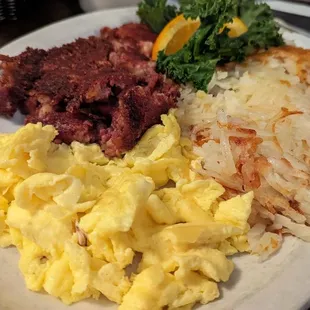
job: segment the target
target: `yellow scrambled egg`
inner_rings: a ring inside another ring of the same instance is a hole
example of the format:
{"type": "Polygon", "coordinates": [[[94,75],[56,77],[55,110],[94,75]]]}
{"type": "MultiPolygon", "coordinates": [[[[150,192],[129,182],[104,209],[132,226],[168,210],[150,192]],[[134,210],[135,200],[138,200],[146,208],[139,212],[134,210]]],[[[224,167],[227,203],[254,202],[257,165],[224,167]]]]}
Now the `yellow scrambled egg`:
{"type": "Polygon", "coordinates": [[[0,135],[0,247],[15,245],[20,253],[19,266],[28,288],[34,291],[45,291],[68,304],[90,297],[97,298],[102,294],[112,301],[120,304],[119,309],[124,310],[189,309],[196,303],[206,304],[219,296],[218,283],[228,280],[234,268],[233,263],[226,257],[240,251],[248,251],[246,235],[248,228],[247,220],[251,211],[252,193],[225,201],[221,197],[225,189],[213,180],[203,180],[194,171],[195,161],[191,155],[190,144],[180,138],[180,128],[172,112],[162,116],[163,125],[157,125],[149,129],[133,150],[122,159],[108,161],[97,145],[84,145],[75,142],[70,145],[57,145],[52,142],[57,133],[53,127],[29,124],[13,134],[0,135]],[[137,256],[143,254],[137,268],[130,274],[128,270],[137,256]]]}

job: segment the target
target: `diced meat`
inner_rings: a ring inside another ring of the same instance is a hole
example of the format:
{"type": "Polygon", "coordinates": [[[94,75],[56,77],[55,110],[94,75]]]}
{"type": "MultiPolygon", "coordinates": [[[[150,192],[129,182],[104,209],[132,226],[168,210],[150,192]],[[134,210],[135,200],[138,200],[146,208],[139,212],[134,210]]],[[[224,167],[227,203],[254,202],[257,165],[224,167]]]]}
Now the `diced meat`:
{"type": "Polygon", "coordinates": [[[106,154],[109,156],[118,156],[122,154],[118,150],[130,149],[137,143],[137,137],[140,137],[144,133],[146,129],[160,121],[160,115],[167,112],[167,102],[169,106],[173,106],[175,97],[178,95],[174,93],[167,95],[159,91],[150,92],[150,89],[140,86],[134,86],[121,94],[119,101],[119,108],[115,110],[112,116],[111,128],[100,130],[101,145],[106,149],[106,154]],[[149,104],[150,100],[152,103],[152,108],[149,104]]]}
{"type": "Polygon", "coordinates": [[[0,57],[0,61],[2,60],[1,67],[3,71],[1,78],[0,85],[1,100],[0,103],[0,114],[6,116],[12,116],[19,107],[24,113],[24,106],[27,96],[28,91],[31,90],[34,81],[40,77],[41,60],[46,56],[46,51],[43,50],[27,48],[25,52],[21,53],[19,56],[10,58],[6,56],[0,57]]]}
{"type": "Polygon", "coordinates": [[[141,136],[151,126],[159,122],[161,114],[167,113],[170,108],[174,106],[179,93],[176,85],[155,70],[155,63],[150,60],[152,46],[157,34],[152,33],[146,25],[131,23],[115,29],[103,28],[99,37],[92,36],[86,39],[79,38],[74,42],[48,50],[30,49],[15,57],[0,55],[1,67],[3,71],[0,81],[0,114],[9,117],[19,108],[26,116],[26,122],[49,124],[54,125],[58,131],[57,142],[70,143],[75,140],[84,143],[98,142],[108,156],[119,156],[124,152],[132,148],[141,136]]]}
{"type": "Polygon", "coordinates": [[[143,24],[130,23],[125,25],[118,28],[113,29],[106,27],[101,30],[101,37],[108,40],[112,43],[114,50],[118,52],[126,51],[139,56],[143,55],[149,58],[151,55],[152,45],[155,40],[157,35],[149,30],[147,26],[143,24]]]}
{"type": "Polygon", "coordinates": [[[16,104],[11,100],[9,92],[9,89],[5,88],[1,88],[3,89],[0,89],[0,115],[6,116],[8,117],[12,117],[16,111],[16,104]]]}
{"type": "Polygon", "coordinates": [[[55,112],[42,115],[30,115],[26,117],[25,122],[28,123],[33,123],[40,122],[45,125],[52,124],[56,128],[59,133],[57,137],[57,142],[71,143],[73,141],[78,141],[82,143],[88,143],[95,142],[95,137],[96,139],[93,123],[88,120],[82,115],[65,112],[64,113],[55,112]]]}

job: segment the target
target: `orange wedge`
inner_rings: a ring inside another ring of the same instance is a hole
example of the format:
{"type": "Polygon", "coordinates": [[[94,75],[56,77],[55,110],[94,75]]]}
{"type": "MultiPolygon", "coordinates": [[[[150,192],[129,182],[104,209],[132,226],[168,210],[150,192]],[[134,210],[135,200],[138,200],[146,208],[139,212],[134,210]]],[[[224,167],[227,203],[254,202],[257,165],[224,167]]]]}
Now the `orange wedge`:
{"type": "Polygon", "coordinates": [[[166,55],[170,55],[175,53],[183,47],[187,43],[190,38],[196,31],[199,27],[200,23],[199,19],[195,20],[190,19],[186,19],[183,15],[179,15],[169,22],[160,33],[155,42],[153,46],[152,55],[152,59],[156,60],[159,51],[164,50],[166,55]]]}
{"type": "MultiPolygon", "coordinates": [[[[152,60],[157,60],[157,56],[160,50],[165,50],[165,55],[170,55],[175,53],[183,47],[200,26],[200,20],[185,19],[182,13],[176,17],[168,23],[160,33],[155,42],[153,46],[152,55],[152,60]]],[[[235,38],[245,33],[248,29],[241,19],[236,16],[231,23],[226,23],[223,27],[219,32],[220,34],[225,28],[229,28],[228,37],[235,38]]]]}
{"type": "Polygon", "coordinates": [[[230,38],[235,38],[240,36],[246,32],[248,31],[248,29],[247,27],[241,19],[237,17],[235,17],[231,23],[224,24],[223,28],[220,29],[219,33],[220,33],[226,28],[230,29],[229,30],[228,35],[230,38]]]}

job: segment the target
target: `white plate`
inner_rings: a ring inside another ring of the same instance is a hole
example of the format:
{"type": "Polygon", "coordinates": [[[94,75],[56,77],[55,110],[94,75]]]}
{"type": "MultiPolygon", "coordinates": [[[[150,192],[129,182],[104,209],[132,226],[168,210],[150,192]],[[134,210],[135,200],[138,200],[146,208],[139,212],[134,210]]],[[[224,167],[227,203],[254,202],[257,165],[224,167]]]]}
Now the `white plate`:
{"type": "MultiPolygon", "coordinates": [[[[255,256],[241,255],[233,258],[236,268],[229,282],[221,286],[222,298],[208,305],[198,308],[205,310],[212,309],[235,310],[278,310],[294,310],[304,308],[310,300],[310,245],[295,238],[287,238],[279,253],[266,262],[260,264],[255,256]]],[[[136,21],[135,8],[124,8],[115,10],[102,11],[76,17],[44,28],[19,39],[1,49],[0,53],[15,55],[21,52],[28,46],[43,48],[47,48],[69,42],[78,37],[85,37],[89,35],[98,33],[99,29],[104,26],[115,27],[130,21],[136,21]]],[[[18,269],[18,253],[14,248],[0,250],[0,310],[56,310],[83,310],[116,309],[117,307],[103,298],[99,301],[84,301],[74,305],[69,308],[53,297],[28,291],[25,287],[23,279],[18,269]]],[[[0,132],[13,132],[22,125],[22,119],[19,115],[12,120],[0,119],[0,132]]],[[[295,41],[297,45],[310,48],[310,39],[297,34],[285,33],[285,38],[295,41]]]]}

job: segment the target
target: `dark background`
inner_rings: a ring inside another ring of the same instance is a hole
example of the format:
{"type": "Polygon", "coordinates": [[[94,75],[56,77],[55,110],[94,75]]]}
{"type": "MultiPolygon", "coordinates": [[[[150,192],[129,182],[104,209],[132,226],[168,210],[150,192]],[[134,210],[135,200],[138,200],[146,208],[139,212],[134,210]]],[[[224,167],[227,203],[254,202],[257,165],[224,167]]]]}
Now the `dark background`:
{"type": "MultiPolygon", "coordinates": [[[[20,12],[16,12],[21,16],[16,21],[0,21],[0,47],[7,43],[20,36],[53,22],[73,16],[83,13],[82,9],[80,8],[78,0],[15,0],[26,3],[20,12]]],[[[286,13],[275,12],[275,15],[296,26],[304,29],[310,31],[310,18],[285,14],[286,13]]]]}
{"type": "Polygon", "coordinates": [[[10,21],[5,20],[0,22],[0,46],[5,44],[20,36],[37,29],[50,23],[76,15],[83,13],[82,9],[80,8],[78,0],[27,0],[21,10],[16,15],[20,15],[18,19],[10,21]]]}

